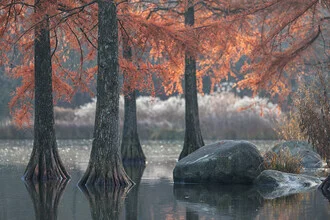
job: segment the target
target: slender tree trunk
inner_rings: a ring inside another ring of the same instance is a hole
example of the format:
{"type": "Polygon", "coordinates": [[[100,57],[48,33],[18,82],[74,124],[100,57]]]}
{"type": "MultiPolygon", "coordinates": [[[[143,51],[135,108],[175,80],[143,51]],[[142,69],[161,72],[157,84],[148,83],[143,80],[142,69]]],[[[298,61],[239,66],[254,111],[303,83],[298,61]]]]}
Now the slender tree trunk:
{"type": "Polygon", "coordinates": [[[140,142],[137,130],[136,106],[136,92],[132,91],[124,96],[125,105],[125,109],[124,124],[122,141],[121,146],[122,159],[124,164],[138,164],[142,165],[145,164],[146,158],[143,152],[140,142]]]}
{"type": "MultiPolygon", "coordinates": [[[[126,94],[124,94],[124,103],[125,101],[124,110],[125,110],[124,115],[124,123],[122,140],[121,147],[121,151],[122,159],[124,164],[145,164],[146,159],[140,144],[139,136],[137,130],[136,104],[136,93],[134,89],[132,92],[130,87],[129,89],[129,81],[125,72],[124,73],[124,86],[129,92],[126,94]]],[[[123,39],[123,57],[128,60],[131,60],[132,56],[132,52],[131,48],[128,43],[128,38],[126,35],[123,39]]]]}
{"type": "Polygon", "coordinates": [[[59,203],[62,195],[69,180],[59,180],[57,181],[39,182],[35,184],[31,181],[25,181],[25,185],[29,193],[33,203],[35,212],[36,220],[57,220],[57,212],[59,203]]]}
{"type": "Polygon", "coordinates": [[[121,158],[119,146],[119,88],[118,43],[118,35],[117,16],[116,5],[113,1],[103,0],[98,0],[98,7],[98,63],[97,86],[97,98],[94,131],[94,138],[88,168],[79,183],[81,185],[119,186],[128,186],[134,184],[127,175],[124,169],[121,158]]]}
{"type": "MultiPolygon", "coordinates": [[[[203,146],[204,146],[204,142],[201,133],[199,121],[198,105],[197,96],[196,73],[196,59],[187,52],[186,51],[185,58],[185,75],[184,73],[185,81],[185,133],[184,144],[183,149],[179,157],[179,160],[203,146]]],[[[185,14],[185,26],[194,26],[194,8],[191,1],[189,1],[190,5],[185,14]]]]}
{"type": "MultiPolygon", "coordinates": [[[[23,178],[26,180],[31,180],[42,181],[67,179],[69,176],[64,167],[59,156],[57,148],[54,125],[53,99],[52,90],[52,78],[51,55],[49,24],[49,20],[46,14],[44,19],[37,27],[35,33],[34,51],[35,53],[35,106],[34,131],[34,141],[33,150],[23,178]]],[[[43,4],[47,0],[41,0],[35,2],[35,12],[44,11],[43,4]]]]}

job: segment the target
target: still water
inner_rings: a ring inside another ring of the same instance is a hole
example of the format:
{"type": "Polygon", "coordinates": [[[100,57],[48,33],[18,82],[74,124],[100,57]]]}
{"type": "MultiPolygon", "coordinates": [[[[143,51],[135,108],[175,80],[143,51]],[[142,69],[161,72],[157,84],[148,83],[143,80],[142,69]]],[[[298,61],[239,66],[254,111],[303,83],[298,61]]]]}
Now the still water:
{"type": "MultiPolygon", "coordinates": [[[[91,144],[91,140],[59,140],[58,144],[61,157],[71,175],[72,179],[68,182],[60,182],[53,184],[30,185],[25,183],[20,179],[27,164],[32,147],[32,140],[0,140],[0,220],[56,219],[61,220],[73,219],[82,220],[86,219],[133,220],[183,220],[252,219],[330,219],[330,203],[318,190],[272,199],[266,199],[265,196],[252,187],[240,186],[211,186],[189,185],[185,186],[173,184],[172,172],[183,143],[179,142],[146,141],[142,142],[144,151],[147,157],[148,163],[145,168],[127,168],[127,172],[137,182],[136,186],[129,190],[80,189],[76,185],[87,166],[91,144]]],[[[264,151],[273,146],[274,142],[255,141],[260,150],[264,151]]]]}

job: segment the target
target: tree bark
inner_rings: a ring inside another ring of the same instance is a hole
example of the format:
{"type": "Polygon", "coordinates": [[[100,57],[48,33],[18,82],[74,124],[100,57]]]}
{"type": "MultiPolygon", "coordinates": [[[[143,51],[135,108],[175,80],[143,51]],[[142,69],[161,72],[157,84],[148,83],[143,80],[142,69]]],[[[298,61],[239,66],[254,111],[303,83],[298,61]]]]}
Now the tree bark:
{"type": "Polygon", "coordinates": [[[57,213],[59,202],[67,184],[69,180],[59,180],[55,181],[41,182],[35,183],[31,181],[25,181],[25,185],[29,193],[33,203],[35,212],[36,220],[57,220],[57,213]]]}
{"type": "MultiPolygon", "coordinates": [[[[130,87],[126,72],[124,72],[124,88],[126,88],[128,92],[127,94],[124,94],[124,123],[122,140],[121,147],[121,151],[122,159],[124,164],[137,164],[144,165],[146,160],[145,156],[142,150],[137,129],[136,103],[136,92],[134,88],[133,91],[130,87]]],[[[132,52],[131,48],[128,43],[128,37],[124,35],[123,40],[123,55],[124,59],[131,60],[132,56],[132,52]]]]}
{"type": "MultiPolygon", "coordinates": [[[[44,20],[36,27],[35,33],[34,50],[35,55],[34,59],[35,65],[35,106],[34,129],[34,141],[33,150],[27,167],[23,177],[26,180],[31,180],[42,181],[67,179],[69,176],[64,167],[58,153],[54,125],[53,95],[52,92],[52,78],[51,55],[49,24],[48,15],[44,15],[44,20]]],[[[43,0],[35,2],[35,12],[36,13],[46,10],[43,5],[47,0],[43,0]]]]}
{"type": "Polygon", "coordinates": [[[94,138],[88,167],[84,175],[78,185],[120,186],[128,186],[134,184],[127,175],[123,166],[119,148],[119,82],[118,49],[118,37],[117,14],[115,1],[99,0],[98,5],[98,62],[97,85],[97,98],[94,131],[94,138]]]}
{"type": "Polygon", "coordinates": [[[146,161],[146,158],[144,154],[140,143],[139,136],[137,130],[136,104],[136,92],[132,91],[124,96],[125,106],[123,134],[121,146],[121,150],[122,158],[124,164],[133,164],[144,165],[146,161]]]}
{"type": "MultiPolygon", "coordinates": [[[[185,54],[185,74],[184,72],[185,83],[185,133],[183,149],[179,157],[179,160],[198,149],[203,146],[204,146],[204,142],[201,133],[199,121],[198,105],[197,96],[196,73],[196,59],[187,52],[185,54]]],[[[191,1],[189,1],[190,5],[185,14],[185,26],[194,26],[194,8],[191,1]]]]}

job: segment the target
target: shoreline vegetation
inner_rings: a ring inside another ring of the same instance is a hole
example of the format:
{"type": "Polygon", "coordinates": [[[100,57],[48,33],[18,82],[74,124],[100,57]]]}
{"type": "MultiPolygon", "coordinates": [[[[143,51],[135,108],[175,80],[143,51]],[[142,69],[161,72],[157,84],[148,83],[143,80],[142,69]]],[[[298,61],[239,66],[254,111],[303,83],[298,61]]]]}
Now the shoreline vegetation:
{"type": "MultiPolygon", "coordinates": [[[[270,102],[266,98],[254,97],[255,98],[247,97],[240,98],[229,92],[222,92],[209,95],[198,95],[200,121],[202,133],[205,139],[244,139],[267,140],[279,139],[274,129],[283,116],[277,105],[270,102]]],[[[138,130],[140,138],[152,140],[183,139],[184,135],[184,108],[185,110],[184,98],[178,96],[169,98],[165,101],[155,97],[142,96],[137,98],[137,108],[138,130]]],[[[57,139],[85,139],[93,137],[93,131],[95,112],[95,107],[96,99],[93,102],[85,104],[75,109],[69,108],[55,107],[55,126],[57,139]]],[[[27,139],[33,137],[33,125],[21,129],[15,126],[9,119],[0,122],[0,139],[27,139]]],[[[123,111],[124,99],[120,96],[120,127],[122,130],[124,113],[123,111]]]]}

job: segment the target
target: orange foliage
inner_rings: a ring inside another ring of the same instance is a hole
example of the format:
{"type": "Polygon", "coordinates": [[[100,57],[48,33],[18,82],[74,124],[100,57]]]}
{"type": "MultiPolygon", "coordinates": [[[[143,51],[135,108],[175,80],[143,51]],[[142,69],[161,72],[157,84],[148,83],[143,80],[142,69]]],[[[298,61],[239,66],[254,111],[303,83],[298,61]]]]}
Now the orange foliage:
{"type": "MultiPolygon", "coordinates": [[[[270,91],[274,94],[279,93],[285,97],[290,91],[290,80],[299,73],[303,74],[307,70],[320,63],[328,62],[329,52],[327,45],[329,41],[328,15],[329,11],[330,1],[326,0],[299,0],[295,1],[281,0],[272,0],[264,2],[264,1],[245,2],[241,15],[241,19],[255,27],[241,31],[242,35],[255,36],[254,40],[250,41],[249,46],[253,50],[246,50],[250,61],[242,68],[245,74],[245,78],[238,86],[248,87],[256,91],[262,89],[270,91]]],[[[238,0],[237,2],[244,2],[238,0]]]]}
{"type": "MultiPolygon", "coordinates": [[[[176,2],[168,1],[153,2],[147,1],[134,0],[132,1],[113,1],[118,4],[119,40],[127,36],[129,45],[132,49],[132,60],[123,59],[121,51],[119,64],[122,71],[126,74],[129,81],[129,87],[124,88],[124,92],[135,89],[148,91],[155,95],[153,77],[157,76],[161,81],[166,93],[183,92],[181,83],[184,71],[184,57],[185,51],[197,58],[198,64],[197,81],[200,92],[202,87],[202,77],[210,74],[213,86],[231,72],[232,64],[237,62],[242,55],[252,53],[251,44],[256,37],[248,34],[242,35],[240,31],[250,28],[253,24],[248,19],[242,19],[238,15],[241,11],[240,5],[232,1],[217,0],[213,1],[196,1],[188,0],[176,2]],[[189,28],[184,25],[184,14],[188,6],[193,4],[195,8],[195,25],[189,28]]],[[[32,106],[34,85],[33,72],[33,50],[35,26],[47,15],[50,21],[50,28],[52,51],[53,85],[55,102],[58,98],[69,100],[78,89],[89,92],[89,86],[94,77],[98,67],[90,67],[90,62],[96,60],[97,44],[97,6],[96,1],[88,0],[80,1],[66,0],[48,1],[42,13],[34,13],[34,0],[19,1],[3,0],[0,4],[0,47],[2,47],[0,64],[4,64],[12,76],[23,79],[21,86],[16,90],[10,105],[14,117],[20,126],[25,124],[32,115],[32,106]],[[73,52],[79,57],[79,64],[70,67],[69,55],[73,52]],[[17,67],[11,68],[14,59],[17,67]],[[15,55],[14,50],[18,50],[15,55]]],[[[121,40],[119,49],[123,49],[121,40]]],[[[249,11],[255,10],[253,6],[249,11]]]]}
{"type": "MultiPolygon", "coordinates": [[[[78,5],[77,1],[66,0],[56,1],[45,1],[42,10],[38,13],[34,13],[34,0],[19,1],[5,0],[0,2],[0,43],[1,53],[0,64],[5,66],[7,74],[17,79],[21,79],[21,85],[14,91],[12,99],[9,104],[15,123],[20,126],[29,125],[33,110],[34,86],[34,53],[33,49],[35,32],[37,31],[36,26],[41,23],[46,15],[50,20],[50,28],[52,51],[53,85],[54,97],[55,101],[61,98],[70,99],[78,87],[88,92],[89,82],[93,79],[93,74],[88,70],[83,70],[83,58],[81,61],[79,70],[68,68],[66,63],[68,55],[69,47],[75,49],[82,48],[82,44],[76,37],[74,29],[71,26],[79,15],[77,14],[83,9],[81,5],[78,5]]],[[[94,57],[87,57],[87,59],[94,59],[94,57]]]]}

